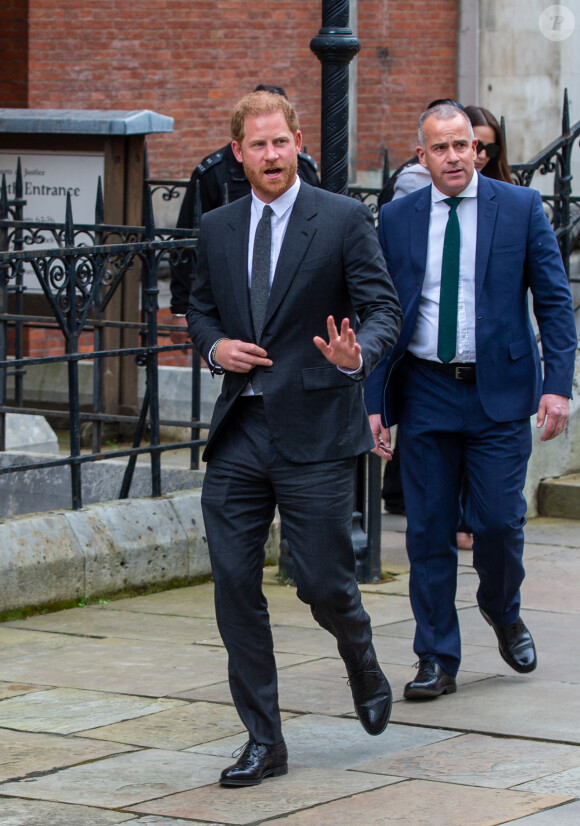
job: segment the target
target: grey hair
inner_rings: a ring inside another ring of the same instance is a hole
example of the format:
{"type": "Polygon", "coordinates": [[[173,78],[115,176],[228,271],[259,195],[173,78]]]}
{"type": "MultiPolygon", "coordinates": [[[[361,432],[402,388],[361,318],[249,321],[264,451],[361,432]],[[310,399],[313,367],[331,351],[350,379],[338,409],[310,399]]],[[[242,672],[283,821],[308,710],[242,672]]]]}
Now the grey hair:
{"type": "Polygon", "coordinates": [[[425,148],[424,129],[424,124],[427,119],[432,116],[440,120],[450,120],[458,116],[463,117],[467,124],[470,141],[474,140],[473,128],[470,119],[463,109],[451,103],[442,103],[430,108],[429,108],[421,114],[418,124],[418,140],[419,144],[423,149],[425,148]]]}

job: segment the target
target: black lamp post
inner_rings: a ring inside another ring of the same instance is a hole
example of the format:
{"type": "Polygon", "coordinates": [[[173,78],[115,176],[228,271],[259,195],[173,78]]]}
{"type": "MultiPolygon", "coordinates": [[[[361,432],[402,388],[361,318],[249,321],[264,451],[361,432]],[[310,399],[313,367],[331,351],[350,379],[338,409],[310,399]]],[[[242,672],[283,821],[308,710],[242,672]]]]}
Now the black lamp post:
{"type": "Polygon", "coordinates": [[[310,47],[322,64],[321,145],[321,179],[322,187],[330,191],[346,194],[348,183],[348,150],[349,64],[361,47],[360,41],[354,36],[349,24],[350,0],[322,0],[322,27],[317,36],[312,39],[310,47]]]}

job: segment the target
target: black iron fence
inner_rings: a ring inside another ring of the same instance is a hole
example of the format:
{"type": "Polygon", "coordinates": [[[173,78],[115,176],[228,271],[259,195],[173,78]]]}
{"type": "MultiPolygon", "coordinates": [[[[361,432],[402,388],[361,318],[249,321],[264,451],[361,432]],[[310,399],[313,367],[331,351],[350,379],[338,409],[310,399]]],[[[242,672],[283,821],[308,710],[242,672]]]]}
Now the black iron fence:
{"type": "Polygon", "coordinates": [[[562,134],[528,162],[511,166],[511,170],[518,183],[525,186],[531,186],[537,173],[544,176],[553,174],[553,194],[541,196],[560,246],[564,265],[570,282],[579,284],[580,278],[571,272],[570,261],[572,250],[578,238],[580,218],[580,196],[572,195],[572,151],[580,136],[580,120],[570,127],[568,93],[565,89],[561,123],[562,134]]]}
{"type": "Polygon", "coordinates": [[[112,226],[103,223],[103,201],[100,183],[97,195],[94,225],[74,224],[69,195],[64,224],[23,221],[22,175],[19,164],[15,182],[15,197],[9,201],[4,178],[0,195],[0,450],[6,449],[6,416],[10,413],[26,413],[54,417],[60,413],[68,422],[70,455],[0,468],[0,475],[63,466],[70,467],[72,509],[80,509],[83,505],[81,465],[106,459],[129,458],[118,498],[127,498],[138,455],[149,454],[151,465],[151,489],[154,496],[161,495],[161,452],[187,448],[191,451],[191,468],[197,467],[201,428],[209,426],[200,420],[200,358],[193,353],[191,418],[187,421],[163,420],[159,414],[158,354],[193,347],[189,345],[159,345],[158,335],[171,327],[157,324],[159,268],[186,255],[197,243],[197,230],[156,229],[149,192],[145,192],[144,226],[112,226]],[[67,367],[68,403],[61,408],[42,409],[24,403],[23,379],[35,364],[65,363],[67,367]],[[130,360],[132,369],[124,374],[136,374],[138,364],[146,369],[146,387],[141,408],[128,413],[107,409],[107,380],[111,372],[111,360],[130,360]],[[62,338],[63,354],[38,357],[24,356],[24,333],[27,329],[56,329],[62,338]],[[120,320],[110,310],[124,279],[137,279],[140,286],[140,319],[134,322],[120,320]],[[123,426],[134,434],[132,447],[103,451],[103,442],[106,425],[123,426]],[[89,359],[93,365],[92,409],[81,409],[79,389],[79,363],[89,359]],[[27,314],[25,306],[26,281],[32,278],[41,290],[46,314],[27,314]],[[190,427],[192,439],[181,442],[161,442],[161,427],[190,427]],[[92,452],[81,451],[81,425],[90,423],[92,427],[92,452]],[[122,346],[106,346],[116,337],[122,346]]]}
{"type": "MultiPolygon", "coordinates": [[[[197,468],[201,431],[209,425],[200,419],[200,355],[193,352],[190,419],[184,420],[161,418],[159,394],[159,353],[194,348],[190,345],[159,344],[159,335],[168,333],[172,326],[158,324],[159,278],[197,247],[197,229],[157,229],[153,216],[153,198],[169,203],[178,200],[189,181],[145,178],[143,226],[116,226],[104,224],[102,192],[97,193],[94,224],[74,224],[69,198],[64,224],[23,221],[22,175],[18,169],[13,198],[8,198],[5,180],[0,193],[0,452],[6,448],[6,416],[10,413],[27,413],[53,417],[60,413],[67,420],[70,443],[70,454],[0,468],[0,475],[61,466],[69,466],[72,509],[83,507],[82,465],[112,458],[128,459],[118,498],[128,497],[137,458],[144,454],[150,457],[152,495],[161,495],[161,453],[185,448],[190,451],[190,468],[197,468]],[[61,409],[36,407],[25,401],[24,378],[33,365],[56,362],[66,364],[68,397],[61,409]],[[106,390],[111,361],[130,363],[129,375],[141,364],[146,374],[146,389],[141,407],[111,409],[106,390]],[[62,355],[25,356],[25,332],[39,328],[57,330],[62,340],[62,355]],[[114,308],[122,283],[128,279],[139,283],[140,305],[137,321],[124,320],[114,308]],[[91,408],[81,405],[79,390],[79,364],[89,359],[94,364],[91,408]],[[132,434],[132,446],[105,451],[107,426],[122,427],[132,434]],[[41,292],[45,309],[43,314],[26,309],[27,283],[32,278],[41,292]],[[184,441],[161,441],[162,427],[188,427],[191,438],[184,441]],[[81,449],[81,430],[88,425],[92,431],[90,451],[81,449]]],[[[531,186],[535,175],[554,175],[553,193],[542,196],[561,247],[564,262],[571,282],[580,280],[570,273],[570,258],[580,222],[580,198],[572,194],[571,152],[580,135],[580,121],[570,127],[566,94],[562,119],[562,134],[528,163],[511,166],[520,185],[531,186]]],[[[370,454],[357,468],[356,495],[353,534],[360,580],[369,581],[380,576],[380,461],[370,454]]],[[[348,194],[368,204],[376,217],[380,189],[351,185],[348,194]]],[[[384,181],[389,180],[388,156],[385,157],[384,181]]],[[[202,215],[199,203],[196,216],[202,215]]]]}

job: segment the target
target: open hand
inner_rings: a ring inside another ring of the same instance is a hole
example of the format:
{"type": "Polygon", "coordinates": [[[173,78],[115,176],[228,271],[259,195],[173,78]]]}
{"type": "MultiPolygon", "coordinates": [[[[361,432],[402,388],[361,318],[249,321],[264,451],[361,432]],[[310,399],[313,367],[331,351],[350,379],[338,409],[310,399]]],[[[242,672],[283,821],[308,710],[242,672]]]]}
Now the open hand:
{"type": "Polygon", "coordinates": [[[361,363],[361,347],[356,341],[356,337],[348,318],[342,319],[340,334],[337,330],[333,316],[327,317],[328,343],[321,337],[315,335],[313,342],[329,362],[345,370],[357,370],[361,363]]]}

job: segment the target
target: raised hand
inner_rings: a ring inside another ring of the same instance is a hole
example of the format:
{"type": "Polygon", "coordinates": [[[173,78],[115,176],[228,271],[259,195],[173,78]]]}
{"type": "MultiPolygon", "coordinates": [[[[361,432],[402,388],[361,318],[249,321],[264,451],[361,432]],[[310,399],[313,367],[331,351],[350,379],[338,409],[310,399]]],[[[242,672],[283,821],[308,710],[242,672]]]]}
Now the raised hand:
{"type": "Polygon", "coordinates": [[[328,343],[321,337],[315,335],[313,342],[329,362],[345,370],[357,370],[361,363],[361,347],[356,341],[356,337],[348,318],[342,319],[340,334],[337,330],[333,316],[327,317],[328,343]]]}

